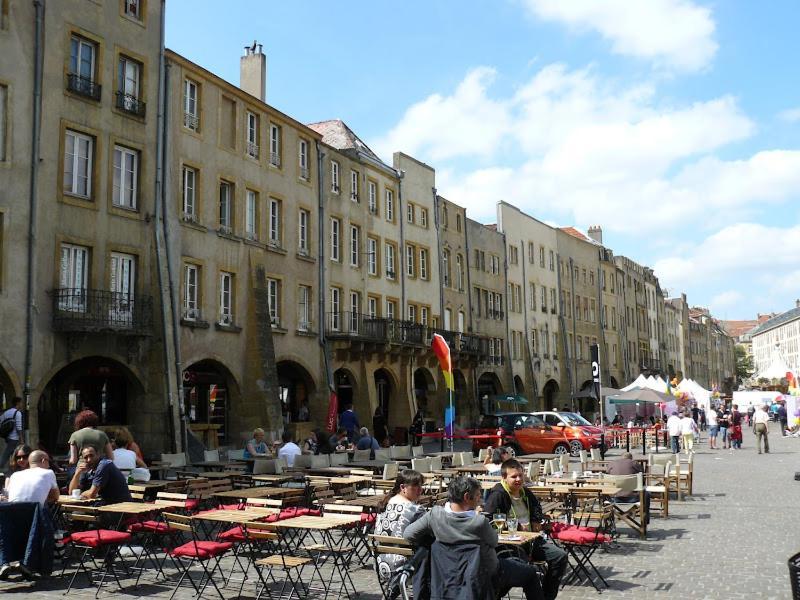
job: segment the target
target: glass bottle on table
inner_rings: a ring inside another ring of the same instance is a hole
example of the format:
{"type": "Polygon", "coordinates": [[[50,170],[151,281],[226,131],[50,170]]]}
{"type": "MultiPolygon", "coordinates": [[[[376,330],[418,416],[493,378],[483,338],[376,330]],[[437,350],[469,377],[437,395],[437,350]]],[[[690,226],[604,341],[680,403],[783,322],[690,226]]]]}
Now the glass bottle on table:
{"type": "Polygon", "coordinates": [[[502,532],[505,526],[506,522],[506,513],[493,513],[493,524],[496,529],[500,532],[502,532]]]}

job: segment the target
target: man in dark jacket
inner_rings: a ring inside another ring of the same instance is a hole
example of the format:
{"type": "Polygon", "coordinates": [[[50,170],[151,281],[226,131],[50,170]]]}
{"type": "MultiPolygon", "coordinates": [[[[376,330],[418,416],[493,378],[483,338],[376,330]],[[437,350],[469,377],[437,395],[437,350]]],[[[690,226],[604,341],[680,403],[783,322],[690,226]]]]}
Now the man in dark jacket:
{"type": "Polygon", "coordinates": [[[612,475],[634,475],[643,471],[641,465],[632,459],[632,453],[626,452],[618,459],[608,462],[607,474],[612,475]]]}
{"type": "MultiPolygon", "coordinates": [[[[524,472],[522,465],[515,459],[509,459],[502,464],[501,469],[502,481],[491,490],[485,502],[485,512],[489,515],[496,513],[503,513],[512,518],[517,518],[519,530],[530,530],[538,528],[544,517],[540,504],[532,492],[523,486],[524,472]]],[[[552,542],[538,537],[532,548],[531,555],[534,560],[548,562],[548,570],[542,581],[543,596],[545,600],[552,600],[556,598],[568,561],[567,553],[552,542]]]]}
{"type": "MultiPolygon", "coordinates": [[[[432,558],[441,562],[451,562],[455,570],[459,564],[466,568],[467,564],[461,557],[459,548],[470,543],[478,546],[480,564],[477,569],[470,568],[471,572],[480,573],[479,577],[457,590],[447,589],[432,578],[431,585],[431,595],[438,598],[449,597],[456,591],[460,600],[478,600],[482,598],[495,599],[492,580],[496,580],[500,589],[506,591],[512,587],[522,587],[527,600],[539,600],[543,598],[537,568],[518,559],[510,558],[498,559],[496,551],[499,536],[487,520],[476,510],[481,498],[481,485],[475,478],[455,477],[448,486],[448,501],[444,507],[436,506],[429,512],[406,528],[403,537],[416,545],[429,544],[434,537],[440,547],[434,544],[432,558]],[[448,546],[453,554],[448,561],[446,554],[448,546]]],[[[455,582],[459,573],[449,574],[444,583],[455,582]]],[[[431,568],[434,574],[443,569],[431,568]]]]}

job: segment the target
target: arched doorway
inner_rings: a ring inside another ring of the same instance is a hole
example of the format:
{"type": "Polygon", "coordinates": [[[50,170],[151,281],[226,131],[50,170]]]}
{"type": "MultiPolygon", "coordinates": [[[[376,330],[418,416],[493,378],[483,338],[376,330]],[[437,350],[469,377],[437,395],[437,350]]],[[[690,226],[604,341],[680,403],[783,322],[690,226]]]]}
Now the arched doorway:
{"type": "Polygon", "coordinates": [[[209,359],[198,361],[183,371],[185,412],[190,428],[204,443],[208,447],[216,447],[225,444],[230,435],[230,411],[235,405],[234,401],[238,396],[238,388],[234,377],[226,367],[217,361],[209,359]]]}
{"type": "Polygon", "coordinates": [[[514,375],[514,383],[515,393],[518,395],[525,395],[525,386],[522,379],[519,375],[514,375]]]}
{"type": "Polygon", "coordinates": [[[340,415],[346,405],[352,404],[356,395],[355,378],[350,371],[344,368],[340,368],[334,372],[333,378],[334,380],[334,387],[336,392],[338,404],[338,411],[340,415]]]}
{"type": "MultiPolygon", "coordinates": [[[[585,417],[590,418],[592,413],[599,411],[597,401],[592,398],[582,397],[574,399],[575,404],[574,408],[585,417]]],[[[591,389],[593,382],[592,380],[585,380],[581,385],[579,391],[583,392],[583,391],[591,389]]]]}
{"type": "Polygon", "coordinates": [[[421,367],[414,371],[413,378],[413,389],[414,395],[418,408],[427,413],[429,406],[429,399],[435,398],[436,388],[435,381],[430,371],[427,368],[421,367]]]}
{"type": "Polygon", "coordinates": [[[497,375],[492,372],[485,372],[478,378],[477,387],[477,393],[481,407],[482,414],[491,414],[495,412],[496,408],[496,404],[495,397],[503,393],[502,385],[497,375]]]}
{"type": "Polygon", "coordinates": [[[279,388],[279,397],[284,418],[284,422],[293,422],[306,421],[310,418],[308,414],[310,410],[309,401],[315,392],[314,380],[306,369],[296,362],[289,360],[283,360],[276,364],[279,388]],[[302,406],[306,406],[304,412],[308,417],[301,419],[300,414],[302,406]]]}
{"type": "Polygon", "coordinates": [[[375,371],[373,378],[376,392],[375,398],[377,403],[386,419],[387,430],[392,433],[392,427],[401,423],[401,420],[391,411],[396,408],[393,405],[393,388],[391,374],[385,369],[379,369],[375,371]]]}
{"type": "Polygon", "coordinates": [[[66,452],[68,439],[73,429],[72,425],[75,414],[81,410],[88,409],[93,411],[99,416],[101,426],[128,425],[135,420],[137,403],[143,401],[144,387],[135,374],[123,364],[107,357],[94,356],[77,360],[60,369],[47,384],[38,403],[40,439],[52,453],[66,452]]]}
{"type": "Polygon", "coordinates": [[[615,389],[619,389],[619,385],[617,380],[613,376],[609,376],[609,386],[615,389]]]}
{"type": "Polygon", "coordinates": [[[555,403],[558,397],[559,389],[558,383],[554,380],[550,379],[545,384],[543,388],[543,395],[545,407],[546,410],[551,410],[556,407],[555,403]]]}
{"type": "Polygon", "coordinates": [[[10,373],[5,370],[0,363],[0,406],[6,407],[10,405],[14,397],[21,396],[21,391],[17,389],[10,373]]]}

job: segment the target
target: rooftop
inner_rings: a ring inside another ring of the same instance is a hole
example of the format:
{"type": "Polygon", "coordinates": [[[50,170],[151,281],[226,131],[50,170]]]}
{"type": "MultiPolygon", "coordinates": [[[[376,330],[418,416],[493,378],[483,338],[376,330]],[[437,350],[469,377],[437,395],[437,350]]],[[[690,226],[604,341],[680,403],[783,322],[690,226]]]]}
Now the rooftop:
{"type": "Polygon", "coordinates": [[[758,326],[749,333],[753,336],[760,334],[795,320],[800,319],[800,305],[787,311],[769,319],[758,326]]]}
{"type": "MultiPolygon", "coordinates": [[[[322,142],[339,150],[354,150],[367,156],[371,159],[380,163],[385,164],[342,120],[335,119],[308,124],[307,126],[322,135],[322,142]]],[[[387,167],[391,168],[388,164],[387,167]]]]}

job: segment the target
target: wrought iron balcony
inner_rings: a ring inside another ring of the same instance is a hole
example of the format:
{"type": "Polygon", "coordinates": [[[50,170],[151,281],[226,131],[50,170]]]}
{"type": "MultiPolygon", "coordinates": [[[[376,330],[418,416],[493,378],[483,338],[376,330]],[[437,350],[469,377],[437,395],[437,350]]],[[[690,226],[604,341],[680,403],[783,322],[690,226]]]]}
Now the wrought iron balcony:
{"type": "Polygon", "coordinates": [[[255,158],[259,158],[259,145],[253,142],[247,141],[247,153],[250,157],[255,158]]]}
{"type": "Polygon", "coordinates": [[[271,152],[270,155],[270,164],[277,167],[280,167],[281,163],[280,156],[280,154],[276,152],[271,152]]]}
{"type": "Polygon", "coordinates": [[[101,97],[101,90],[102,86],[93,81],[92,79],[81,76],[75,73],[69,73],[67,77],[67,86],[68,90],[77,94],[99,101],[101,97]]]}
{"type": "Polygon", "coordinates": [[[109,331],[127,335],[150,335],[152,327],[152,297],[108,291],[77,288],[59,288],[52,291],[53,305],[53,330],[65,332],[102,332],[109,331]]]}
{"type": "Polygon", "coordinates": [[[118,91],[116,94],[116,107],[121,110],[140,117],[144,117],[145,115],[146,103],[135,96],[118,91]]]}
{"type": "Polygon", "coordinates": [[[329,338],[354,338],[379,342],[421,345],[425,343],[425,326],[409,321],[375,317],[359,313],[342,311],[326,313],[326,333],[329,338]]]}
{"type": "Polygon", "coordinates": [[[199,129],[199,116],[188,112],[184,112],[184,126],[189,129],[196,131],[199,129]]]}

